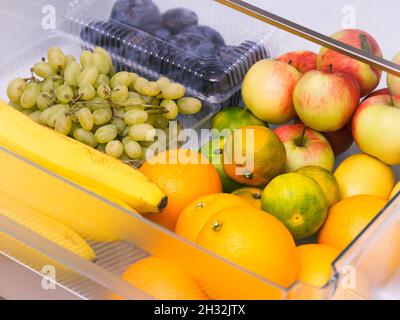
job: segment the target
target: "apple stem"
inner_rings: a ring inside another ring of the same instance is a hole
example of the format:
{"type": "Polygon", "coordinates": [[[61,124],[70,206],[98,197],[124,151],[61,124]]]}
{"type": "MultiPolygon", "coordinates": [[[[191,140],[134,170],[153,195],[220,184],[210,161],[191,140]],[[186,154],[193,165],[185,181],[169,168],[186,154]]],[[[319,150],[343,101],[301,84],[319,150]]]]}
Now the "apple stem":
{"type": "Polygon", "coordinates": [[[330,63],[329,68],[330,73],[333,73],[333,65],[331,64],[330,63]]]}
{"type": "Polygon", "coordinates": [[[293,63],[292,59],[291,61],[290,59],[288,62],[289,65],[292,65],[293,63]]]}
{"type": "Polygon", "coordinates": [[[306,131],[306,127],[304,124],[302,131],[301,137],[298,143],[299,148],[300,147],[304,147],[304,143],[305,145],[304,140],[306,131]]]}
{"type": "Polygon", "coordinates": [[[393,106],[395,106],[393,95],[390,95],[391,106],[395,107],[393,106]]]}

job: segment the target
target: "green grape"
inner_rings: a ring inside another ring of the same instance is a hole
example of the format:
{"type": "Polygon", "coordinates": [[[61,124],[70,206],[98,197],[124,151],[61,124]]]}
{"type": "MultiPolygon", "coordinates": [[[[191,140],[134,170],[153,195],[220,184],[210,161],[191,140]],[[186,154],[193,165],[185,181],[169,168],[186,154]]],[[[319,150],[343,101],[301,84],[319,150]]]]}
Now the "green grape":
{"type": "Polygon", "coordinates": [[[17,79],[12,80],[9,84],[7,88],[7,94],[10,101],[18,103],[20,100],[27,86],[27,84],[25,80],[21,78],[17,78],[17,79]]]}
{"type": "Polygon", "coordinates": [[[87,86],[90,85],[94,85],[97,79],[98,75],[98,71],[96,67],[91,65],[86,67],[85,67],[80,74],[78,78],[78,86],[81,87],[87,86]]]}
{"type": "Polygon", "coordinates": [[[53,77],[52,76],[52,80],[54,84],[54,89],[64,84],[64,78],[61,76],[57,75],[53,77]]]}
{"type": "Polygon", "coordinates": [[[96,149],[101,152],[103,153],[107,152],[106,151],[105,147],[106,149],[106,144],[99,144],[96,149]]]}
{"type": "Polygon", "coordinates": [[[107,60],[109,67],[108,72],[104,74],[110,74],[114,72],[114,69],[112,59],[109,53],[104,49],[100,47],[97,47],[93,50],[95,54],[100,54],[107,60]]]}
{"type": "Polygon", "coordinates": [[[116,127],[112,125],[107,125],[100,127],[95,133],[95,138],[98,143],[107,143],[113,140],[117,137],[118,133],[118,131],[116,127]]]}
{"type": "Polygon", "coordinates": [[[58,87],[57,87],[55,91],[56,96],[59,102],[62,103],[66,104],[72,101],[74,94],[73,90],[70,86],[66,85],[62,85],[58,87]]]}
{"type": "Polygon", "coordinates": [[[143,78],[137,78],[135,82],[135,90],[142,95],[144,95],[154,97],[160,94],[161,91],[157,82],[148,81],[147,79],[143,78]]]}
{"type": "Polygon", "coordinates": [[[165,77],[162,77],[160,78],[156,81],[158,84],[161,90],[162,90],[162,88],[166,85],[171,83],[171,80],[165,77]]]}
{"type": "Polygon", "coordinates": [[[91,65],[92,65],[93,61],[93,53],[90,51],[86,50],[82,52],[80,56],[80,62],[83,68],[85,68],[91,65]]]}
{"type": "Polygon", "coordinates": [[[93,133],[87,131],[82,128],[77,128],[79,129],[74,130],[73,136],[76,140],[81,142],[93,148],[95,148],[99,145],[98,144],[93,133]]]}
{"type": "Polygon", "coordinates": [[[110,80],[109,76],[108,76],[104,74],[99,74],[96,81],[95,86],[97,89],[100,85],[104,85],[109,86],[110,82],[110,80]]]}
{"type": "Polygon", "coordinates": [[[80,99],[87,101],[93,100],[96,96],[96,92],[95,88],[91,85],[87,85],[89,86],[80,87],[78,91],[78,96],[79,94],[80,99]]]}
{"type": "Polygon", "coordinates": [[[125,161],[123,162],[128,162],[132,160],[128,155],[124,152],[120,158],[120,160],[125,161]]]}
{"type": "Polygon", "coordinates": [[[68,64],[72,62],[76,62],[76,58],[72,55],[67,55],[65,56],[66,60],[66,64],[68,67],[68,64]]]}
{"type": "Polygon", "coordinates": [[[77,87],[78,85],[78,80],[81,73],[81,69],[80,64],[75,61],[71,61],[73,62],[68,63],[65,70],[64,74],[65,84],[66,84],[72,87],[77,87]]]}
{"type": "Polygon", "coordinates": [[[130,126],[137,124],[144,123],[146,122],[148,118],[148,114],[146,111],[140,110],[132,110],[125,113],[124,118],[125,123],[130,126]]]}
{"type": "Polygon", "coordinates": [[[25,109],[29,109],[33,108],[36,104],[37,98],[41,92],[41,86],[39,83],[35,82],[30,82],[32,83],[28,83],[21,97],[20,101],[20,105],[25,109]]]}
{"type": "Polygon", "coordinates": [[[18,102],[15,102],[11,101],[8,103],[9,105],[10,106],[16,110],[21,112],[22,110],[23,112],[23,109],[18,102]]]}
{"type": "Polygon", "coordinates": [[[20,111],[21,113],[29,117],[33,111],[34,110],[28,109],[24,109],[20,111]]]}
{"type": "Polygon", "coordinates": [[[55,131],[65,135],[69,135],[71,132],[73,128],[73,122],[71,116],[63,114],[56,119],[55,126],[55,131]]]}
{"type": "Polygon", "coordinates": [[[40,119],[41,111],[39,110],[35,110],[37,111],[32,112],[29,116],[32,120],[38,123],[40,123],[40,119]]]}
{"type": "Polygon", "coordinates": [[[202,105],[201,101],[195,98],[187,97],[178,100],[177,105],[178,103],[179,112],[184,115],[190,115],[195,114],[201,111],[202,107],[202,105]]]}
{"type": "Polygon", "coordinates": [[[142,123],[144,124],[137,124],[130,127],[129,133],[129,137],[134,140],[139,142],[144,141],[154,141],[156,134],[156,129],[152,126],[149,124],[142,123]]]}
{"type": "Polygon", "coordinates": [[[125,137],[122,141],[125,153],[129,158],[134,159],[139,159],[142,155],[142,148],[139,143],[133,140],[129,137],[125,137]]]}
{"type": "Polygon", "coordinates": [[[56,98],[54,95],[47,92],[42,92],[37,98],[36,104],[39,110],[43,111],[48,108],[55,104],[56,98]]]}
{"type": "Polygon", "coordinates": [[[116,158],[120,158],[123,154],[124,152],[124,148],[123,144],[119,141],[117,140],[112,141],[108,142],[105,148],[106,154],[116,158]]]}
{"type": "Polygon", "coordinates": [[[108,85],[104,84],[102,84],[98,86],[97,91],[97,95],[103,99],[109,99],[111,97],[111,93],[112,93],[111,89],[108,85]]]}
{"type": "Polygon", "coordinates": [[[141,107],[146,104],[141,98],[129,98],[123,103],[123,107],[124,107],[126,112],[127,112],[133,109],[137,109],[141,107]]]}
{"type": "Polygon", "coordinates": [[[121,104],[125,102],[128,98],[128,94],[129,92],[127,86],[123,85],[119,85],[115,86],[111,94],[111,100],[112,102],[117,104],[121,103],[121,104]]]}
{"type": "Polygon", "coordinates": [[[150,115],[148,120],[145,122],[156,128],[163,129],[167,128],[169,125],[169,120],[164,117],[162,117],[158,115],[150,115]]]}
{"type": "Polygon", "coordinates": [[[131,82],[129,86],[130,91],[131,90],[134,90],[134,86],[136,81],[139,77],[139,75],[135,73],[131,72],[130,71],[131,82]]]}
{"type": "Polygon", "coordinates": [[[85,102],[84,105],[93,111],[105,108],[111,108],[111,104],[107,101],[99,97],[95,97],[92,101],[85,102]]]}
{"type": "Polygon", "coordinates": [[[114,117],[122,119],[124,118],[126,112],[125,109],[121,108],[122,109],[115,109],[114,107],[113,111],[114,117]]]}
{"type": "Polygon", "coordinates": [[[99,52],[94,52],[93,54],[92,61],[93,65],[97,68],[99,73],[102,74],[108,74],[110,71],[110,67],[111,67],[107,58],[103,53],[99,52]]]}
{"type": "Polygon", "coordinates": [[[94,125],[94,121],[93,116],[91,112],[88,108],[83,108],[78,111],[78,116],[79,122],[82,128],[87,131],[91,131],[92,130],[94,125]]]}
{"type": "Polygon", "coordinates": [[[110,84],[110,85],[112,89],[114,89],[118,86],[124,86],[129,87],[132,82],[132,77],[130,73],[125,71],[124,71],[116,73],[111,79],[110,84]]]}
{"type": "Polygon", "coordinates": [[[57,73],[50,64],[51,63],[45,62],[40,62],[35,64],[32,70],[38,76],[44,79],[48,79],[56,75],[57,73]]]}
{"type": "MultiPolygon", "coordinates": [[[[123,133],[127,126],[126,125],[123,119],[117,118],[116,118],[112,120],[111,124],[115,126],[117,129],[119,134],[123,134],[123,133]]],[[[128,131],[127,136],[129,133],[128,131]]]]}
{"type": "Polygon", "coordinates": [[[59,104],[50,107],[43,111],[40,116],[40,122],[52,128],[54,128],[56,123],[56,121],[60,116],[65,115],[69,110],[70,112],[70,106],[65,104],[59,104]]]}
{"type": "Polygon", "coordinates": [[[52,68],[58,72],[64,70],[66,66],[67,60],[63,52],[58,48],[54,47],[48,49],[48,61],[52,68]]]}
{"type": "Polygon", "coordinates": [[[111,120],[112,116],[112,112],[111,109],[107,108],[104,108],[96,110],[93,113],[93,121],[95,125],[103,125],[107,123],[111,120]]]}
{"type": "Polygon", "coordinates": [[[42,92],[49,93],[53,93],[55,90],[55,84],[52,78],[50,79],[46,79],[42,84],[42,92]]]}
{"type": "Polygon", "coordinates": [[[160,100],[155,97],[147,96],[142,96],[142,98],[145,104],[150,105],[154,105],[156,106],[160,104],[160,100]]]}
{"type": "Polygon", "coordinates": [[[162,97],[165,99],[172,100],[176,100],[181,98],[185,96],[186,92],[186,90],[184,86],[180,84],[176,83],[171,83],[164,85],[162,89],[162,97]]]}
{"type": "Polygon", "coordinates": [[[160,105],[160,106],[164,108],[169,112],[164,114],[162,116],[168,120],[173,120],[177,118],[179,114],[179,109],[175,101],[171,100],[163,100],[160,105]]]}
{"type": "MultiPolygon", "coordinates": [[[[126,126],[123,132],[122,132],[121,136],[124,138],[129,136],[129,132],[131,128],[130,126],[126,126]]],[[[123,123],[126,125],[125,122],[123,123]]]]}
{"type": "Polygon", "coordinates": [[[80,124],[76,122],[73,120],[73,116],[72,115],[70,116],[72,123],[72,125],[70,133],[67,135],[70,136],[72,138],[74,138],[74,134],[75,130],[79,129],[81,128],[80,124]]]}

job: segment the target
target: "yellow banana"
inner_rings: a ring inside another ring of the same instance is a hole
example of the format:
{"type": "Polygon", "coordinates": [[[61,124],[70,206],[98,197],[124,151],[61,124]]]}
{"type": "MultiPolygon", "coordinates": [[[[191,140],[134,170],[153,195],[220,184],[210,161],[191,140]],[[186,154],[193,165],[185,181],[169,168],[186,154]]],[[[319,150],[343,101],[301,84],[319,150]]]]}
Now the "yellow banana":
{"type": "Polygon", "coordinates": [[[45,168],[73,181],[102,191],[122,200],[140,213],[158,213],[167,206],[167,198],[156,184],[152,182],[139,171],[128,166],[119,161],[81,143],[42,126],[36,123],[21,113],[4,103],[0,100],[0,145],[38,164],[45,168]]]}
{"type": "MultiPolygon", "coordinates": [[[[0,192],[0,214],[26,228],[31,230],[45,238],[89,261],[94,261],[96,258],[96,254],[84,239],[71,229],[63,224],[36,211],[30,207],[0,192]]],[[[10,250],[16,250],[19,246],[12,246],[5,240],[8,236],[0,232],[0,250],[10,254],[10,250]]],[[[29,260],[29,256],[24,256],[23,252],[14,252],[13,256],[22,257],[29,260]]]]}
{"type": "Polygon", "coordinates": [[[121,224],[119,215],[131,214],[134,215],[138,213],[121,200],[94,188],[81,185],[77,188],[59,178],[53,176],[10,153],[5,151],[0,151],[0,192],[28,205],[38,211],[66,225],[88,240],[99,242],[113,242],[119,240],[118,235],[118,226],[121,224]],[[129,213],[119,212],[95,197],[100,196],[111,204],[121,207],[129,213]],[[81,191],[79,187],[94,194],[90,195],[86,192],[81,191]]]}

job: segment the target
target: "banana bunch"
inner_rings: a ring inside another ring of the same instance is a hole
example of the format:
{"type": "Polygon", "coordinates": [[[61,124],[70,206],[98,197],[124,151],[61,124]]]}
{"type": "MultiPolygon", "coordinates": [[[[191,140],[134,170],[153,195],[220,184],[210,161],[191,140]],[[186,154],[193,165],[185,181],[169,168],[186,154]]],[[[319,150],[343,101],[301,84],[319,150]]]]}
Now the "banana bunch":
{"type": "MultiPolygon", "coordinates": [[[[67,226],[57,221],[6,195],[0,192],[0,215],[4,216],[9,219],[30,230],[77,255],[86,260],[92,262],[96,260],[96,254],[86,241],[74,231],[67,226]]],[[[0,231],[0,251],[20,260],[35,268],[40,270],[46,262],[46,258],[25,244],[22,243],[3,232],[0,231]]]]}
{"type": "Polygon", "coordinates": [[[160,188],[137,170],[84,144],[42,126],[34,122],[29,118],[6,104],[0,100],[0,145],[33,162],[76,183],[98,190],[123,201],[140,213],[158,213],[167,206],[167,198],[160,188]]]}

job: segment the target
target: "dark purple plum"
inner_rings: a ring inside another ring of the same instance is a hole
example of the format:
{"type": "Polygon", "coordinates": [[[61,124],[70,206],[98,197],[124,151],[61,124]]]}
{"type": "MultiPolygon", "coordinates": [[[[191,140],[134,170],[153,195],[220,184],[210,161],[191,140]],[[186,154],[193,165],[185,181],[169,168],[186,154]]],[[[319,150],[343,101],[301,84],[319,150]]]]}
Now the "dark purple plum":
{"type": "Polygon", "coordinates": [[[143,30],[159,38],[163,39],[167,39],[171,36],[170,32],[161,25],[159,24],[150,24],[142,27],[143,30]]]}
{"type": "Polygon", "coordinates": [[[194,33],[181,33],[170,38],[171,44],[179,48],[191,53],[196,56],[200,58],[204,58],[211,57],[215,55],[215,51],[216,49],[213,43],[206,38],[198,34],[194,33]]]}
{"type": "Polygon", "coordinates": [[[119,22],[132,26],[138,27],[152,23],[159,23],[161,20],[161,14],[159,9],[156,4],[154,4],[152,0],[117,0],[114,5],[111,14],[111,18],[119,22]]]}
{"type": "Polygon", "coordinates": [[[225,46],[225,41],[224,39],[219,32],[210,27],[206,26],[203,26],[195,25],[193,26],[188,27],[182,32],[187,33],[195,33],[201,35],[211,41],[216,47],[225,46]]]}
{"type": "Polygon", "coordinates": [[[188,9],[182,8],[175,8],[177,9],[172,9],[165,12],[162,16],[162,23],[165,28],[169,30],[172,35],[175,35],[181,32],[186,28],[198,24],[198,17],[196,13],[188,9]]]}

